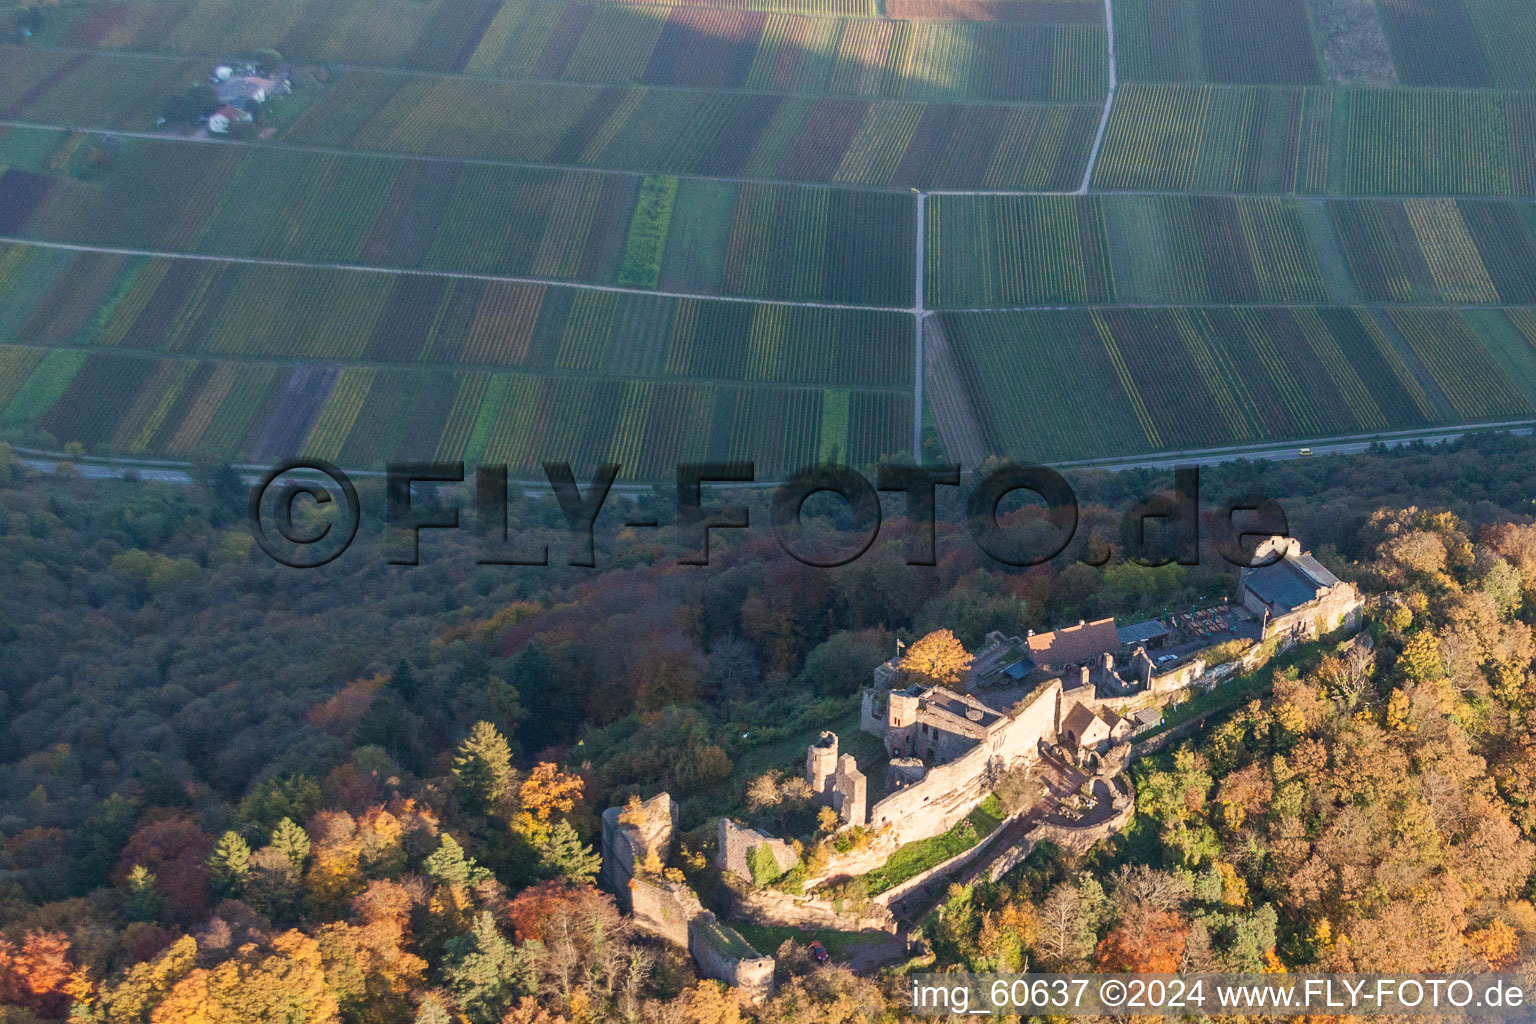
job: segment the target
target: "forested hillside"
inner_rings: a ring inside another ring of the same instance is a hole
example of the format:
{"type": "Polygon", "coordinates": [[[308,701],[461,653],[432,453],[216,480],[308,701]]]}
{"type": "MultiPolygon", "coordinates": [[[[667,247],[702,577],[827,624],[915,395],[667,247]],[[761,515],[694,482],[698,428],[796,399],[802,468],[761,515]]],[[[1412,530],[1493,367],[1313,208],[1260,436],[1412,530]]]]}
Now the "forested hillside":
{"type": "MultiPolygon", "coordinates": [[[[868,556],[838,571],[807,568],[782,554],[767,527],[715,537],[713,566],[680,567],[666,529],[653,538],[620,528],[622,508],[598,522],[598,569],[476,567],[468,540],[445,534],[424,538],[422,566],[389,567],[373,531],[331,567],[302,573],[273,565],[249,540],[239,482],[211,467],[192,488],[38,475],[0,457],[0,722],[0,1019],[131,1021],[731,1021],[743,1010],[677,955],[628,933],[608,897],[592,888],[597,811],[665,788],[680,800],[685,832],[746,806],[749,779],[801,760],[807,736],[854,713],[857,689],[896,639],[947,626],[972,646],[991,628],[1014,632],[1109,613],[1126,620],[1224,593],[1236,572],[1217,559],[1197,568],[1060,563],[1016,571],[986,561],[948,506],[940,514],[937,567],[906,567],[895,520],[868,556]]],[[[1314,644],[1275,664],[1189,745],[1137,765],[1138,817],[1129,831],[1078,862],[1045,847],[1000,883],[956,890],[924,928],[940,966],[1399,970],[1510,967],[1532,956],[1536,767],[1536,528],[1529,524],[1536,443],[1486,436],[1453,446],[1208,470],[1205,500],[1256,489],[1284,503],[1296,535],[1367,594],[1370,652],[1314,644]]],[[[772,1021],[874,1021],[897,1011],[899,984],[818,967],[796,945],[780,950],[781,992],[753,1014],[772,1021]]],[[[1117,511],[1169,482],[1165,474],[1076,476],[1085,531],[1115,538],[1117,511]]],[[[518,525],[556,524],[553,504],[520,496],[512,504],[518,525]]],[[[661,492],[639,502],[668,518],[661,492]]],[[[696,873],[697,844],[675,866],[696,873]]]]}

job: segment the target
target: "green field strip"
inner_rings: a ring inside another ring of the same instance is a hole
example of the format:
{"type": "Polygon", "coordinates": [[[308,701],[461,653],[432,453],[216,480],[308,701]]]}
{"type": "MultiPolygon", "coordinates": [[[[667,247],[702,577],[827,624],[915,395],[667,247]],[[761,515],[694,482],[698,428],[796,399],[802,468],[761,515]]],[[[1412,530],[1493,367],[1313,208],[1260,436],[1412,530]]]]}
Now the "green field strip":
{"type": "Polygon", "coordinates": [[[0,341],[14,338],[23,333],[23,328],[42,296],[46,296],[64,274],[72,261],[59,258],[66,254],[26,246],[0,245],[0,341]]]}
{"type": "Polygon", "coordinates": [[[818,437],[818,460],[824,463],[843,462],[849,449],[848,438],[850,393],[846,390],[825,390],[822,395],[822,415],[818,437]]]}
{"type": "Polygon", "coordinates": [[[507,374],[499,373],[490,376],[479,400],[479,407],[463,449],[463,458],[468,462],[480,462],[501,413],[511,381],[507,374]]]}
{"type": "Polygon", "coordinates": [[[23,387],[45,355],[45,350],[20,346],[0,345],[0,410],[3,410],[13,396],[23,387]]]}
{"type": "Polygon", "coordinates": [[[1297,201],[1297,213],[1306,234],[1307,245],[1313,257],[1331,303],[1349,304],[1360,299],[1341,241],[1334,224],[1328,214],[1331,205],[1319,200],[1306,199],[1297,201]]]}
{"type": "Polygon", "coordinates": [[[50,350],[40,360],[26,379],[14,392],[0,413],[0,429],[14,428],[38,419],[58,402],[88,357],[88,353],[78,350],[50,350]]]}
{"type": "Polygon", "coordinates": [[[658,283],[660,287],[669,290],[685,290],[686,286],[701,281],[717,281],[723,278],[726,255],[730,242],[733,209],[738,187],[730,183],[680,180],[670,220],[658,283]]]}
{"type": "Polygon", "coordinates": [[[1535,323],[1532,309],[1502,310],[1481,309],[1460,311],[1460,315],[1480,341],[1508,380],[1518,389],[1528,403],[1536,407],[1536,348],[1513,320],[1517,318],[1527,323],[1535,323]]]}
{"type": "Polygon", "coordinates": [[[1489,356],[1481,341],[1454,310],[1388,310],[1387,315],[1394,327],[1426,368],[1437,386],[1445,395],[1457,417],[1473,420],[1529,415],[1536,407],[1524,398],[1489,356]]]}
{"type": "Polygon", "coordinates": [[[648,176],[643,182],[627,233],[623,258],[617,280],[617,284],[651,288],[657,287],[660,279],[664,254],[678,188],[678,179],[673,176],[648,176]]]}

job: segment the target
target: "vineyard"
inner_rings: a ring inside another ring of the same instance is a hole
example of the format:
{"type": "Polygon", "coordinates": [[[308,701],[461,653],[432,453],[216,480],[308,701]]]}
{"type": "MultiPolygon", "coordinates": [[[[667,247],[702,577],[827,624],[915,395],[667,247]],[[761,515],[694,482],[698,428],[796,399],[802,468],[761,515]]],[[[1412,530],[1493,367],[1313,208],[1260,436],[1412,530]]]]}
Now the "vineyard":
{"type": "MultiPolygon", "coordinates": [[[[132,1],[75,5],[49,23],[45,38],[68,46],[196,55],[272,48],[301,61],[341,61],[425,71],[523,76],[562,62],[575,51],[595,52],[606,26],[645,32],[655,46],[655,59],[629,35],[620,35],[628,66],[663,74],[664,61],[681,47],[698,47],[695,73],[721,74],[723,61],[744,41],[752,52],[765,23],[791,26],[788,39],[830,58],[857,58],[858,28],[845,45],[839,42],[847,21],[881,24],[880,5],[871,0],[694,0],[682,5],[666,0],[513,3],[505,0],[386,0],[337,4],[316,0],[273,0],[258,13],[234,0],[132,1]],[[599,34],[585,38],[580,30],[591,21],[599,34]]],[[[918,54],[927,51],[924,20],[953,24],[956,40],[993,38],[979,46],[1010,50],[1006,40],[1015,29],[1058,24],[1102,25],[1104,8],[1094,0],[895,0],[886,11],[920,34],[909,44],[918,54]]],[[[770,26],[762,41],[772,44],[785,37],[770,26]]]]}
{"type": "MultiPolygon", "coordinates": [[[[910,294],[914,203],[908,195],[710,181],[679,184],[676,179],[381,158],[135,140],[116,156],[112,174],[92,183],[13,167],[0,175],[0,234],[61,242],[221,256],[313,261],[655,288],[663,275],[669,291],[873,305],[892,305],[910,294]],[[721,237],[706,245],[688,225],[712,223],[721,237]],[[664,205],[651,202],[660,186],[671,190],[664,205]]],[[[42,137],[39,153],[68,144],[68,134],[16,129],[0,145],[24,148],[26,136],[42,137]]]]}
{"type": "Polygon", "coordinates": [[[1118,0],[1115,6],[1119,56],[1119,75],[1126,81],[1202,81],[1214,83],[1315,85],[1324,82],[1304,0],[1248,0],[1240,4],[1219,0],[1118,0]]]}
{"type": "Polygon", "coordinates": [[[289,142],[398,153],[574,165],[633,171],[901,187],[1065,188],[1080,176],[1101,109],[1095,104],[976,104],[808,97],[673,88],[609,87],[549,83],[415,78],[395,73],[355,71],[344,74],[285,136],[289,142]],[[478,111],[487,108],[540,110],[540,117],[487,127],[478,111]]]}
{"type": "MultiPolygon", "coordinates": [[[[1087,20],[1074,13],[1020,21],[890,20],[873,17],[869,4],[848,0],[804,4],[755,2],[682,5],[553,0],[530,3],[453,3],[429,21],[430,43],[412,39],[426,5],[406,0],[407,16],[378,32],[382,15],[368,15],[367,32],[339,25],[326,32],[279,32],[280,21],[261,33],[237,30],[227,37],[211,37],[193,20],[167,35],[163,23],[146,16],[156,3],[99,5],[59,34],[66,45],[200,56],[270,47],[293,59],[431,72],[455,72],[478,77],[601,83],[761,89],[803,94],[964,101],[1094,101],[1102,98],[1106,87],[1107,47],[1101,7],[1090,7],[1087,20]]],[[[1007,0],[1013,7],[1042,7],[1038,0],[1007,0]]]]}
{"type": "Polygon", "coordinates": [[[1099,188],[1274,193],[1397,195],[1536,195],[1536,98],[1529,93],[1440,89],[1394,90],[1127,84],[1118,93],[1094,184],[1099,188]]]}
{"type": "Polygon", "coordinates": [[[912,431],[910,393],[654,380],[553,377],[514,372],[456,372],[445,369],[382,367],[331,368],[0,346],[0,428],[33,422],[51,443],[79,442],[91,452],[209,459],[264,460],[296,453],[374,469],[393,459],[507,463],[524,476],[536,474],[540,460],[568,461],[579,466],[617,460],[624,479],[655,479],[671,475],[680,461],[755,460],[761,473],[783,476],[833,450],[854,465],[868,465],[901,451],[912,431]]]}
{"type": "Polygon", "coordinates": [[[0,269],[11,282],[0,316],[10,338],[28,343],[129,348],[186,354],[499,367],[625,375],[908,389],[913,375],[909,317],[900,313],[680,298],[529,284],[198,260],[70,254],[15,245],[0,248],[0,269]]]}
{"type": "Polygon", "coordinates": [[[928,202],[927,305],[933,308],[1115,303],[1319,302],[1330,298],[1302,209],[1291,201],[1271,197],[1109,196],[939,196],[928,202]]]}
{"type": "MultiPolygon", "coordinates": [[[[1529,345],[1530,311],[1393,310],[1382,313],[1363,308],[1303,307],[1191,307],[1169,310],[1126,309],[940,314],[942,326],[989,452],[1034,460],[1089,458],[1160,450],[1257,443],[1536,415],[1536,351],[1529,345]]],[[[940,434],[963,429],[963,424],[940,422],[940,434]]]]}
{"type": "Polygon", "coordinates": [[[0,437],[103,454],[262,461],[303,453],[362,468],[399,458],[507,461],[525,476],[543,459],[622,462],[626,480],[660,480],[686,459],[752,459],[765,477],[823,458],[861,465],[910,451],[915,418],[934,425],[948,456],[1068,460],[1536,417],[1536,90],[1536,24],[1511,0],[1371,0],[1341,27],[1341,0],[1114,0],[1114,55],[1102,0],[270,0],[88,0],[49,8],[33,41],[0,51],[0,437]],[[303,86],[263,137],[220,144],[156,131],[155,116],[223,59],[277,49],[303,86]]]}
{"type": "MultiPolygon", "coordinates": [[[[281,138],[289,144],[409,155],[574,166],[635,172],[728,176],[849,185],[1053,189],[1073,187],[1087,157],[1098,120],[1102,73],[1068,64],[1045,71],[1053,92],[1089,101],[1054,103],[969,103],[799,95],[695,88],[598,85],[414,75],[405,72],[356,70],[338,74],[281,138]],[[486,111],[538,111],[538,117],[487,118],[486,111]]],[[[0,117],[86,129],[148,130],[165,97],[181,92],[207,71],[195,62],[104,54],[62,57],[53,52],[0,47],[0,63],[19,53],[24,58],[0,90],[0,117]],[[110,104],[96,98],[104,90],[114,93],[110,104]]],[[[999,48],[989,60],[1014,76],[1034,74],[999,48]]],[[[946,62],[923,57],[925,72],[941,78],[951,74],[946,62]]]]}

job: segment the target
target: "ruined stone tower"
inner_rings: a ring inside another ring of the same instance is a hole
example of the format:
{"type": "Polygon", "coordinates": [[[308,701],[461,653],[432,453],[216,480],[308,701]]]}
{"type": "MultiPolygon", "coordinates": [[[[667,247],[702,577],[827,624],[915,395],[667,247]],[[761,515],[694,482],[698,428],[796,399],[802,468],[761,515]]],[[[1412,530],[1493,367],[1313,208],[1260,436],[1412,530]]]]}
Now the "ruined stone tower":
{"type": "Polygon", "coordinates": [[[839,742],[835,732],[823,731],[817,742],[807,747],[806,764],[806,780],[817,800],[824,803],[830,803],[838,762],[839,742]]]}

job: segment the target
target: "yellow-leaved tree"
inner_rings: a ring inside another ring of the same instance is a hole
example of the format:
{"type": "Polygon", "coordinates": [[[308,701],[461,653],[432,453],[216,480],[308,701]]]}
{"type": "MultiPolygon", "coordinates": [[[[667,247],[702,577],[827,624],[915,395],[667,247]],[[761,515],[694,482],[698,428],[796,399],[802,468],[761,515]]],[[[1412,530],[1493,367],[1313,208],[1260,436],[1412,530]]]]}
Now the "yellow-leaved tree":
{"type": "Polygon", "coordinates": [[[949,629],[940,629],[928,634],[912,644],[905,653],[900,663],[900,675],[905,684],[934,685],[955,689],[970,669],[973,658],[949,629]]]}

